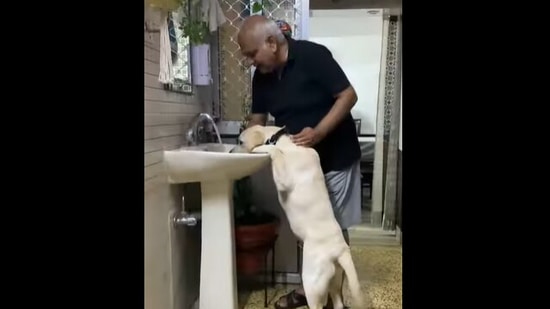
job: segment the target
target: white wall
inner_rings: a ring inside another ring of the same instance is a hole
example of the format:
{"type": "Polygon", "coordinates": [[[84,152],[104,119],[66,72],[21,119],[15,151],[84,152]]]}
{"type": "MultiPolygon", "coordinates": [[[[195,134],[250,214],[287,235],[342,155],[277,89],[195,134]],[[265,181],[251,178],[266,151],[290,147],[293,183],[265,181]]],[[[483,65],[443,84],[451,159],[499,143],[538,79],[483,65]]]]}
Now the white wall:
{"type": "Polygon", "coordinates": [[[320,9],[363,9],[367,8],[372,9],[383,8],[387,10],[390,15],[401,15],[402,4],[402,0],[337,0],[310,0],[310,8],[315,10],[320,9]]]}
{"type": "Polygon", "coordinates": [[[339,10],[311,10],[310,20],[309,40],[325,45],[329,49],[344,71],[357,92],[358,101],[352,111],[354,118],[362,118],[361,134],[376,134],[376,117],[378,100],[380,67],[382,48],[382,37],[383,19],[382,10],[376,15],[370,15],[367,9],[341,9],[339,10]]]}

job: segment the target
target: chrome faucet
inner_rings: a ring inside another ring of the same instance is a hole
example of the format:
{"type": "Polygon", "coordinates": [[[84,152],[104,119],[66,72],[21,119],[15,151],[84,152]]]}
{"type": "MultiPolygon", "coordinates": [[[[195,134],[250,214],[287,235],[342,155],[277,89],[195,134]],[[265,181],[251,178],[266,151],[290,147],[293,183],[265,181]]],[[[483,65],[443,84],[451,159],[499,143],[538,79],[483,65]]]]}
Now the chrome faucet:
{"type": "Polygon", "coordinates": [[[222,142],[221,137],[214,118],[207,113],[200,113],[193,118],[187,131],[186,132],[186,139],[188,146],[201,144],[201,138],[206,131],[204,124],[205,120],[210,124],[215,132],[219,144],[223,143],[222,142]]]}

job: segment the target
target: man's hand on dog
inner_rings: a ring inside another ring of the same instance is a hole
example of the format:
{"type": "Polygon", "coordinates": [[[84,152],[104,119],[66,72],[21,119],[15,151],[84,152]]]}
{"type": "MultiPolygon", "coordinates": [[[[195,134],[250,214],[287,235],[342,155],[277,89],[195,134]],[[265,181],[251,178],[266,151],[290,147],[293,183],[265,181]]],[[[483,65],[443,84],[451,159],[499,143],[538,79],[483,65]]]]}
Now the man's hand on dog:
{"type": "Polygon", "coordinates": [[[310,127],[305,127],[301,132],[297,134],[292,136],[292,140],[295,144],[299,146],[312,147],[322,140],[323,136],[322,135],[319,131],[310,127]]]}

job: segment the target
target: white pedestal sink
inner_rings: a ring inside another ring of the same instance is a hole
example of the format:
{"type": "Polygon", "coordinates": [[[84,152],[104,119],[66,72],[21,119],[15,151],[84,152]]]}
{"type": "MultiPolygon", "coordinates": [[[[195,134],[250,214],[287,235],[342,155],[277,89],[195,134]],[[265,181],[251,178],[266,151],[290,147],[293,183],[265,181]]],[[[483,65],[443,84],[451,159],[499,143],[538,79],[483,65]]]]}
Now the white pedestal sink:
{"type": "Polygon", "coordinates": [[[200,309],[238,309],[237,293],[233,206],[233,181],[254,173],[270,162],[269,154],[235,153],[228,153],[236,146],[227,144],[201,144],[203,145],[185,147],[175,150],[164,151],[164,163],[170,184],[196,182],[201,182],[202,208],[201,219],[202,225],[200,288],[200,309]]]}

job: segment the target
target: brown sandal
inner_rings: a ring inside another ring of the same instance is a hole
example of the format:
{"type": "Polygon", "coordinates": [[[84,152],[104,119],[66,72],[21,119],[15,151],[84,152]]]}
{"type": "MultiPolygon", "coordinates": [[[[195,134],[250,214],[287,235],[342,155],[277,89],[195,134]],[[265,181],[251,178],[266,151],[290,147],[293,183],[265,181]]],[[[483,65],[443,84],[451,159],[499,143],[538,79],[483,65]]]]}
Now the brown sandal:
{"type": "MultiPolygon", "coordinates": [[[[307,306],[307,301],[305,295],[300,294],[295,291],[297,290],[292,290],[291,292],[281,297],[273,306],[277,309],[289,309],[298,308],[303,306],[307,306]],[[284,307],[279,304],[280,300],[284,298],[286,301],[286,306],[284,306],[284,307]]],[[[329,298],[329,302],[327,306],[323,307],[323,309],[333,309],[332,302],[329,298]]],[[[344,309],[350,309],[350,307],[344,306],[344,309]]]]}
{"type": "Polygon", "coordinates": [[[281,297],[273,306],[277,309],[289,309],[298,308],[303,306],[307,306],[307,301],[305,296],[300,294],[295,291],[297,290],[292,290],[291,292],[281,297]],[[286,305],[284,306],[283,306],[279,304],[283,297],[286,301],[286,305]]]}

